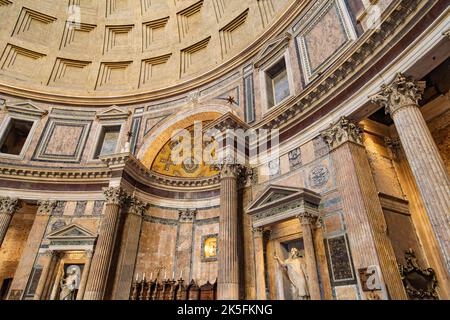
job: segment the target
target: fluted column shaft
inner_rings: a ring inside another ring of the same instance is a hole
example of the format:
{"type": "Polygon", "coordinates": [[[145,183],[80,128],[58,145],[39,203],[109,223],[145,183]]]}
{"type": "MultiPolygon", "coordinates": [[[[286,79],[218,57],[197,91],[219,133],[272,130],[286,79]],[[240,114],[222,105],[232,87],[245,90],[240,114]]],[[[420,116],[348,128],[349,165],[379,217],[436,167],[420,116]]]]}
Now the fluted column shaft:
{"type": "Polygon", "coordinates": [[[119,188],[110,188],[105,191],[107,202],[103,219],[102,220],[97,242],[94,254],[84,297],[83,300],[102,300],[104,297],[105,290],[113,252],[117,229],[117,227],[120,216],[121,207],[125,199],[125,193],[119,188]]]}
{"type": "Polygon", "coordinates": [[[300,217],[300,221],[302,228],[303,241],[305,253],[305,259],[308,276],[308,285],[310,293],[310,298],[313,300],[320,300],[321,298],[317,265],[313,236],[312,231],[311,217],[304,215],[300,217]]]}
{"type": "Polygon", "coordinates": [[[237,173],[239,169],[237,165],[229,164],[225,164],[221,172],[220,201],[219,236],[218,271],[218,299],[223,300],[235,300],[239,299],[239,272],[238,249],[238,240],[237,236],[238,224],[237,199],[237,173]]]}
{"type": "Polygon", "coordinates": [[[380,91],[371,98],[372,102],[376,103],[385,108],[387,112],[391,114],[407,159],[421,195],[429,219],[436,236],[448,273],[450,273],[450,181],[448,173],[436,145],[419,108],[418,104],[426,83],[422,81],[415,81],[399,72],[390,84],[382,86],[380,91]]]}
{"type": "Polygon", "coordinates": [[[16,212],[19,207],[19,203],[18,199],[14,199],[7,197],[3,198],[0,198],[0,248],[2,244],[5,237],[14,213],[16,212]]]}
{"type": "Polygon", "coordinates": [[[262,228],[254,228],[253,232],[254,252],[255,260],[256,286],[256,296],[257,300],[267,300],[266,293],[265,267],[264,260],[264,241],[263,232],[262,228]]]}
{"type": "Polygon", "coordinates": [[[396,127],[407,158],[421,195],[433,229],[436,235],[448,272],[450,272],[450,221],[449,217],[450,211],[450,184],[447,171],[434,141],[423,117],[417,105],[409,105],[398,110],[392,114],[393,119],[396,127]]]}

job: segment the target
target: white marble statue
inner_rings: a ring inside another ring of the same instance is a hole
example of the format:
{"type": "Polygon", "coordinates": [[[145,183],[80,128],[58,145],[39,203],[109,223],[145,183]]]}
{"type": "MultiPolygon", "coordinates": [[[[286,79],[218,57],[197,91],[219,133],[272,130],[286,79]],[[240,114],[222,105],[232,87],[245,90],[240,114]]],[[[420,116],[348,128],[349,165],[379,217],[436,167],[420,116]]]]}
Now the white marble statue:
{"type": "Polygon", "coordinates": [[[75,290],[78,289],[80,280],[80,268],[77,266],[69,266],[67,269],[67,275],[66,277],[61,279],[60,284],[61,291],[60,294],[60,300],[75,300],[75,290]]]}
{"type": "Polygon", "coordinates": [[[289,257],[283,261],[276,255],[273,257],[277,260],[281,267],[283,267],[286,272],[290,282],[291,286],[292,298],[295,300],[308,300],[310,296],[309,295],[306,267],[304,260],[301,256],[300,251],[296,248],[292,248],[289,253],[289,257]]]}

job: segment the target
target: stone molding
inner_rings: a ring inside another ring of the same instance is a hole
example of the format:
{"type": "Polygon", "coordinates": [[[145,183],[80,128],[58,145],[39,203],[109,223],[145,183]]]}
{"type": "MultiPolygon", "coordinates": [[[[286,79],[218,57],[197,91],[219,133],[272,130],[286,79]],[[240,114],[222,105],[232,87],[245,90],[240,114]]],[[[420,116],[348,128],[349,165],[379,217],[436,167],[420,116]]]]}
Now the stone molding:
{"type": "Polygon", "coordinates": [[[38,204],[38,208],[37,213],[39,215],[51,215],[51,214],[53,210],[56,206],[57,205],[57,201],[53,200],[39,200],[37,204],[38,204]]]}
{"type": "Polygon", "coordinates": [[[15,198],[6,197],[2,197],[1,199],[0,197],[0,213],[5,213],[11,215],[15,213],[20,207],[21,205],[19,199],[15,198]]]}
{"type": "Polygon", "coordinates": [[[399,72],[395,77],[391,83],[382,85],[380,91],[374,95],[370,97],[370,100],[381,107],[385,108],[386,112],[390,114],[392,118],[397,111],[405,107],[418,106],[418,102],[421,98],[425,85],[425,81],[415,81],[410,77],[408,77],[399,72]]]}
{"type": "Polygon", "coordinates": [[[129,198],[128,194],[120,187],[109,187],[104,190],[104,195],[106,200],[106,204],[114,204],[120,206],[124,205],[125,203],[129,198]]]}
{"type": "Polygon", "coordinates": [[[356,123],[347,119],[344,115],[335,124],[331,124],[330,128],[322,132],[321,136],[331,149],[332,150],[347,142],[352,142],[363,146],[362,134],[363,136],[363,129],[356,123]]]}

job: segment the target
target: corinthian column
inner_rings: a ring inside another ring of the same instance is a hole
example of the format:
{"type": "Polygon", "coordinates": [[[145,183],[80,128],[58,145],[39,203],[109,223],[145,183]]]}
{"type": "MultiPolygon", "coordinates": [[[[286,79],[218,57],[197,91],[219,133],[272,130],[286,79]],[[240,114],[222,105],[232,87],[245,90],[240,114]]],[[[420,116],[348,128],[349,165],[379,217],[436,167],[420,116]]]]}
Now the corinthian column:
{"type": "Polygon", "coordinates": [[[0,246],[1,246],[8,229],[9,226],[12,219],[13,214],[16,212],[19,207],[19,200],[15,198],[3,197],[1,198],[0,199],[0,246]]]}
{"type": "Polygon", "coordinates": [[[238,233],[237,184],[238,176],[241,170],[241,166],[237,164],[226,164],[222,165],[221,174],[220,197],[219,239],[218,266],[218,300],[235,300],[239,299],[239,277],[238,244],[238,233]]]}
{"type": "Polygon", "coordinates": [[[318,216],[305,213],[299,216],[299,217],[302,228],[303,241],[304,245],[305,255],[304,253],[308,277],[308,284],[310,296],[311,300],[320,300],[321,298],[317,265],[316,257],[313,238],[312,225],[318,216]]]}
{"type": "MultiPolygon", "coordinates": [[[[362,129],[356,124],[343,117],[322,133],[322,137],[329,146],[336,174],[336,184],[342,198],[343,208],[351,252],[356,271],[371,266],[379,266],[382,273],[381,277],[388,287],[392,299],[406,299],[406,294],[399,273],[393,248],[387,234],[387,227],[368,159],[362,138],[362,129]]],[[[387,298],[382,292],[378,298],[387,298]]]]}
{"type": "Polygon", "coordinates": [[[106,202],[105,213],[101,223],[100,229],[91,267],[84,297],[83,300],[102,300],[104,296],[106,284],[109,272],[116,235],[118,222],[119,222],[121,208],[127,198],[126,193],[119,187],[110,187],[104,191],[106,202]]]}
{"type": "Polygon", "coordinates": [[[376,103],[385,108],[393,120],[406,156],[423,200],[427,214],[435,234],[448,272],[450,273],[450,184],[448,173],[436,145],[419,108],[418,101],[425,86],[424,81],[416,82],[400,73],[399,72],[389,85],[383,85],[380,92],[371,97],[372,102],[376,103]]]}

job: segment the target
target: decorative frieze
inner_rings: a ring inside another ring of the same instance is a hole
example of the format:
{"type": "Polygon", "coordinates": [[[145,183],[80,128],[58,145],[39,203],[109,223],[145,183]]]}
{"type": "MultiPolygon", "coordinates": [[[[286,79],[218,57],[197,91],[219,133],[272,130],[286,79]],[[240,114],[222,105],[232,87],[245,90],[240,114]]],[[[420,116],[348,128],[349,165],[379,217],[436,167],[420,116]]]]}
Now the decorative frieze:
{"type": "Polygon", "coordinates": [[[39,200],[37,204],[38,204],[38,207],[37,214],[42,215],[50,215],[57,204],[57,201],[53,200],[39,200]]]}
{"type": "Polygon", "coordinates": [[[193,222],[197,213],[197,209],[180,209],[179,212],[179,221],[182,222],[193,222]]]}
{"type": "Polygon", "coordinates": [[[332,150],[347,142],[352,142],[363,145],[362,135],[364,130],[356,123],[351,121],[344,116],[335,123],[331,124],[330,128],[322,132],[321,135],[324,140],[332,150]]]}
{"type": "Polygon", "coordinates": [[[107,204],[115,204],[121,206],[123,205],[128,198],[128,196],[126,192],[120,187],[111,187],[104,190],[104,194],[106,201],[107,204]]]}
{"type": "Polygon", "coordinates": [[[20,203],[19,199],[15,198],[6,197],[2,197],[1,199],[0,197],[0,213],[5,213],[11,215],[15,213],[20,207],[20,203]]]}
{"type": "Polygon", "coordinates": [[[397,73],[397,74],[393,81],[389,85],[384,84],[381,86],[381,90],[376,94],[370,97],[372,102],[381,106],[392,116],[395,112],[404,107],[414,106],[418,106],[418,102],[421,98],[425,85],[425,81],[414,81],[412,78],[408,77],[401,73],[397,73]]]}

